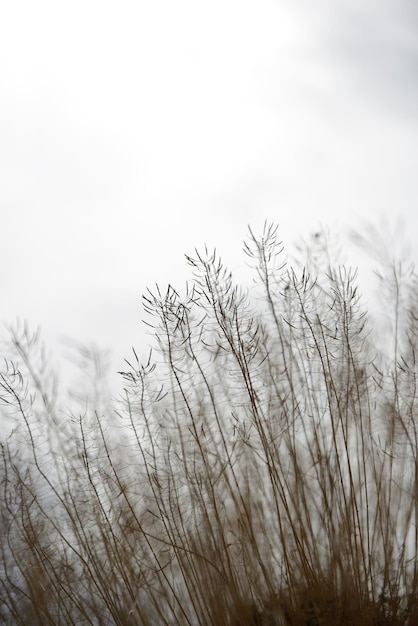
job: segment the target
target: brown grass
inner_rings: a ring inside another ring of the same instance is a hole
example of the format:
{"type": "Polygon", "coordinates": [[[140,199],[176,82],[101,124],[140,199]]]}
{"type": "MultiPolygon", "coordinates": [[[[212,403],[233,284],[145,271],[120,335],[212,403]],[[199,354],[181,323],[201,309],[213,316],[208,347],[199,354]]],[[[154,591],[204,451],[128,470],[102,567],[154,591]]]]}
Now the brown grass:
{"type": "Polygon", "coordinates": [[[328,245],[322,235],[313,238],[303,269],[287,267],[275,227],[270,225],[259,239],[251,233],[244,249],[256,271],[257,282],[250,294],[239,289],[215,252],[187,257],[193,275],[183,297],[171,285],[166,292],[148,292],[143,301],[157,350],[145,364],[136,358],[122,374],[123,392],[117,401],[80,403],[64,409],[38,338],[25,327],[11,330],[12,359],[6,359],[0,375],[4,435],[2,440],[0,572],[0,623],[22,625],[235,625],[377,626],[418,624],[417,516],[418,453],[416,396],[418,322],[417,275],[394,264],[381,274],[382,298],[393,327],[385,336],[385,350],[379,349],[374,326],[358,294],[356,274],[330,261],[328,245]]]}

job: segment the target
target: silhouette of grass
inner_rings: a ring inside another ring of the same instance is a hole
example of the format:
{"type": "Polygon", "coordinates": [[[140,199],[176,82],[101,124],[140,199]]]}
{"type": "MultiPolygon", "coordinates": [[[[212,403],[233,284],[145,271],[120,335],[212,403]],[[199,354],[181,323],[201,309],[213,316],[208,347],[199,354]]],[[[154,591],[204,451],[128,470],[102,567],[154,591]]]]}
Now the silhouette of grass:
{"type": "Polygon", "coordinates": [[[418,317],[416,273],[394,264],[380,274],[384,304],[393,323],[381,351],[373,323],[358,293],[356,273],[332,261],[330,248],[323,233],[314,236],[299,270],[286,264],[276,226],[267,224],[260,238],[250,230],[244,249],[257,278],[252,291],[240,290],[216,253],[198,252],[187,259],[192,275],[183,296],[172,287],[147,292],[143,303],[156,347],[144,364],[135,355],[121,376],[123,393],[114,401],[97,397],[98,383],[91,380],[91,400],[77,401],[77,389],[72,390],[70,409],[61,400],[39,338],[25,326],[10,330],[9,346],[14,355],[5,360],[0,375],[2,419],[5,426],[1,449],[0,623],[22,625],[136,625],[175,624],[224,626],[247,625],[412,625],[418,623],[417,588],[417,517],[418,453],[416,399],[418,317]]]}

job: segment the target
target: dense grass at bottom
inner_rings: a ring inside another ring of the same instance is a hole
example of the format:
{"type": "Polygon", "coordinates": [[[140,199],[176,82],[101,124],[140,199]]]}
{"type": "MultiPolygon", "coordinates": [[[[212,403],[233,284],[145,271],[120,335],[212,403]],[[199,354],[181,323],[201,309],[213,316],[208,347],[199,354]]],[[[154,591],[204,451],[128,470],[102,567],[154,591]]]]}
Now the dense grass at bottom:
{"type": "MultiPolygon", "coordinates": [[[[24,327],[10,328],[6,358],[0,375],[3,434],[1,448],[0,623],[22,625],[251,625],[418,625],[417,513],[418,455],[416,396],[418,317],[416,273],[394,263],[380,271],[380,290],[390,324],[382,336],[361,302],[355,273],[332,261],[330,247],[324,236],[314,236],[302,262],[292,267],[285,262],[275,226],[266,226],[261,238],[250,234],[244,248],[257,280],[251,292],[240,290],[218,256],[207,252],[187,258],[192,275],[184,295],[170,287],[145,294],[144,305],[156,349],[144,363],[134,353],[121,377],[121,395],[115,399],[107,398],[105,380],[83,373],[83,383],[66,399],[55,390],[54,375],[37,336],[24,327]]],[[[91,368],[99,372],[96,355],[92,355],[91,368]]]]}

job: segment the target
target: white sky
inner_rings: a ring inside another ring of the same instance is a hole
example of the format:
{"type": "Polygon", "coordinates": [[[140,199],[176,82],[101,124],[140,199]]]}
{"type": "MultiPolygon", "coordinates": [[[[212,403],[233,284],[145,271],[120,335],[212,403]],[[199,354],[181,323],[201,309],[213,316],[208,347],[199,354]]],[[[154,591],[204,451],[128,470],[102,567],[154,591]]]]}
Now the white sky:
{"type": "Polygon", "coordinates": [[[3,3],[0,12],[0,240],[1,320],[11,323],[17,317],[42,328],[45,337],[55,350],[62,334],[113,349],[114,369],[119,369],[133,344],[140,353],[147,342],[142,329],[141,295],[149,284],[183,284],[187,271],[183,255],[206,243],[217,248],[230,267],[242,270],[241,244],[249,223],[258,230],[266,218],[279,222],[283,239],[290,243],[314,228],[319,221],[337,229],[367,220],[377,224],[384,215],[392,222],[401,217],[413,252],[416,248],[418,229],[418,7],[416,0],[210,0],[136,0],[100,1],[15,0],[3,3]]]}

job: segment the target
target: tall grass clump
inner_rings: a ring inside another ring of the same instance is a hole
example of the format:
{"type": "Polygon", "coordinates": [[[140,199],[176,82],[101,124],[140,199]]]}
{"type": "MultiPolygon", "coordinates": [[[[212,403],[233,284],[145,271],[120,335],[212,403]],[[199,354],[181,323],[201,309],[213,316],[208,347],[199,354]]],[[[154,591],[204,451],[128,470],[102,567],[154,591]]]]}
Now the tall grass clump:
{"type": "Polygon", "coordinates": [[[382,342],[359,294],[356,273],[333,261],[325,236],[315,235],[301,263],[292,267],[285,261],[275,225],[266,225],[261,238],[250,232],[244,250],[255,278],[252,290],[239,289],[216,252],[197,252],[187,259],[192,275],[183,294],[170,285],[164,293],[157,287],[143,296],[147,322],[155,348],[144,363],[134,353],[121,376],[121,397],[104,402],[98,381],[91,377],[91,394],[73,392],[67,401],[60,395],[37,336],[24,327],[11,328],[0,375],[2,434],[1,453],[0,622],[9,625],[199,625],[206,626],[270,625],[409,625],[418,624],[417,570],[418,417],[416,402],[418,320],[417,275],[396,262],[380,270],[380,290],[389,325],[382,342]]]}

